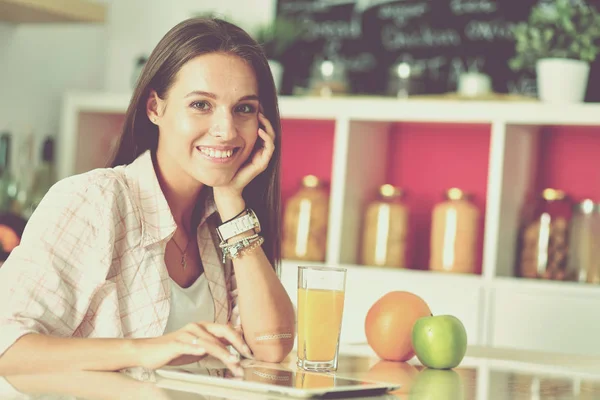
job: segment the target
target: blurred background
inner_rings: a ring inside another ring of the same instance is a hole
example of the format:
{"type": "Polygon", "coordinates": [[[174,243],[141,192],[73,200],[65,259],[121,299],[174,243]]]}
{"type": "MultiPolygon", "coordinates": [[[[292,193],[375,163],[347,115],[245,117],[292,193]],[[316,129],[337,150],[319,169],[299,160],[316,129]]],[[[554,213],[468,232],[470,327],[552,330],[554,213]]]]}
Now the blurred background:
{"type": "Polygon", "coordinates": [[[600,95],[600,19],[595,11],[600,1],[537,0],[228,0],[214,1],[103,0],[0,0],[0,236],[4,260],[18,242],[28,217],[55,180],[104,166],[117,139],[130,96],[146,58],[163,35],[181,20],[198,15],[216,15],[242,26],[264,46],[278,87],[283,130],[282,193],[285,204],[282,279],[295,302],[297,265],[345,266],[349,269],[343,339],[346,344],[364,344],[364,318],[370,306],[387,291],[408,290],[426,299],[435,314],[456,314],[466,326],[470,344],[580,354],[599,353],[600,321],[594,315],[600,307],[600,95]]]}

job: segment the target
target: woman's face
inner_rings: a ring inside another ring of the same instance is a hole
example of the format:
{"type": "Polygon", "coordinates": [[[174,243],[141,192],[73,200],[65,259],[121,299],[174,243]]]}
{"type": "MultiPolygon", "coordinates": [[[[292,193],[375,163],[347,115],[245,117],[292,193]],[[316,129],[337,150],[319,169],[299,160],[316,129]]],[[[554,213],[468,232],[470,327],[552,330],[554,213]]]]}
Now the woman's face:
{"type": "Polygon", "coordinates": [[[159,126],[159,136],[157,154],[157,159],[163,174],[182,180],[189,176],[189,185],[200,184],[216,187],[228,184],[240,167],[251,155],[258,136],[258,84],[253,70],[249,64],[239,57],[221,53],[209,53],[195,58],[186,63],[179,71],[172,86],[164,99],[160,99],[153,92],[148,102],[148,113],[150,120],[159,126]]]}

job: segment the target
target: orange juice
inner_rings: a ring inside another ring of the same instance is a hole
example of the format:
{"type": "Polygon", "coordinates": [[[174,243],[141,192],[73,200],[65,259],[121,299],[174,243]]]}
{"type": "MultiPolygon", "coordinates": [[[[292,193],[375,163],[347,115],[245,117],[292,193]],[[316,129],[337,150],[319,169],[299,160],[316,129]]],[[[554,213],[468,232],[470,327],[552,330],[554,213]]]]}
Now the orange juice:
{"type": "Polygon", "coordinates": [[[344,304],[344,292],[337,290],[309,289],[298,288],[298,359],[314,362],[334,360],[337,350],[344,304]]]}

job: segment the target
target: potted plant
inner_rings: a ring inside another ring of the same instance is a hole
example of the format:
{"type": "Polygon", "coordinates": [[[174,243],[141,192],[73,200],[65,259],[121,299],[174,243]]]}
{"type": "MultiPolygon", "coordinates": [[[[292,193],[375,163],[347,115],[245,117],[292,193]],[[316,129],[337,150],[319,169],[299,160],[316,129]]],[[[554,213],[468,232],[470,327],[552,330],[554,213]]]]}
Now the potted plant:
{"type": "Polygon", "coordinates": [[[291,46],[300,38],[304,31],[300,23],[291,19],[283,17],[276,17],[271,23],[258,28],[255,35],[255,40],[260,43],[263,48],[268,59],[278,92],[279,92],[283,75],[283,57],[291,46]]]}
{"type": "Polygon", "coordinates": [[[535,71],[537,76],[538,96],[542,101],[553,102],[580,102],[584,100],[587,87],[590,65],[598,56],[600,37],[600,17],[594,8],[579,0],[555,0],[550,3],[541,3],[533,8],[528,21],[518,24],[514,30],[516,42],[516,56],[508,63],[513,70],[531,69],[535,71]]]}

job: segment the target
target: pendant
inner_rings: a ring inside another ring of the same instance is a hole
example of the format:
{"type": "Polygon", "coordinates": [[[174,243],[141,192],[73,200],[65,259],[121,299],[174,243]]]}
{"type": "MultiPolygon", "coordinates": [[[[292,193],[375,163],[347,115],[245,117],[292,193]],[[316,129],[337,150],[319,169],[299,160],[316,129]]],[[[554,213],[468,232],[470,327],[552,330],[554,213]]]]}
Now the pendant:
{"type": "Polygon", "coordinates": [[[184,270],[186,269],[187,264],[185,259],[185,255],[182,255],[181,264],[184,270]]]}

